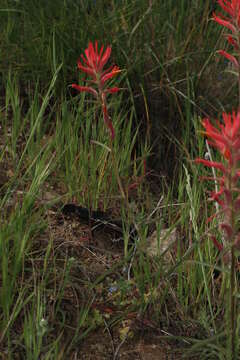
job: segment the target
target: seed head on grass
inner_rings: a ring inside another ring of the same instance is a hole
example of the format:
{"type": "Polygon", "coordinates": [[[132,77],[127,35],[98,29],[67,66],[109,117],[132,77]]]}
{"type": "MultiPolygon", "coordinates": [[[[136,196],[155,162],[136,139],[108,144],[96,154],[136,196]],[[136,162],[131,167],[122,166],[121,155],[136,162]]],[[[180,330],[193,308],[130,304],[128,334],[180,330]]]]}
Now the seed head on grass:
{"type": "Polygon", "coordinates": [[[108,81],[117,75],[120,71],[119,67],[115,65],[111,66],[104,71],[104,68],[110,57],[111,53],[111,47],[108,45],[105,51],[103,45],[98,52],[98,44],[96,40],[95,47],[91,41],[88,47],[85,51],[85,54],[81,54],[81,60],[78,61],[78,69],[91,77],[91,80],[86,80],[93,85],[91,86],[82,86],[75,84],[71,86],[81,92],[88,92],[95,96],[99,100],[101,104],[104,121],[110,132],[112,141],[115,136],[115,134],[112,122],[108,112],[107,106],[106,95],[111,94],[117,93],[120,89],[119,87],[115,87],[107,88],[106,85],[108,81]]]}

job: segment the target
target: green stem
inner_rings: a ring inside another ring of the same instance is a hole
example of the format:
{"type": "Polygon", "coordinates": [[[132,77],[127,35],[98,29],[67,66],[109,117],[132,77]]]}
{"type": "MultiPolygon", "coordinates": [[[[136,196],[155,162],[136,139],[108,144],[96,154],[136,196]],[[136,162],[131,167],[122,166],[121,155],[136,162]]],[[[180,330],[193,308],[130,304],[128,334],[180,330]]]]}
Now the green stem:
{"type": "Polygon", "coordinates": [[[111,141],[111,153],[112,159],[115,175],[117,179],[118,184],[121,195],[123,199],[126,199],[126,197],[121,180],[119,173],[117,164],[115,154],[113,145],[113,141],[111,141]]]}
{"type": "Polygon", "coordinates": [[[233,180],[233,176],[235,173],[235,166],[230,173],[229,178],[228,185],[231,196],[231,213],[229,221],[232,231],[232,235],[229,240],[231,248],[231,265],[230,280],[229,303],[230,308],[229,309],[230,327],[231,345],[230,343],[231,353],[231,359],[234,360],[235,358],[235,350],[236,322],[236,301],[235,297],[236,289],[236,272],[235,265],[236,261],[234,244],[234,240],[236,232],[235,216],[234,197],[233,180]]]}
{"type": "MultiPolygon", "coordinates": [[[[121,180],[119,174],[117,163],[114,150],[113,141],[112,136],[110,142],[111,153],[113,164],[115,175],[116,176],[120,192],[123,199],[126,199],[125,193],[123,188],[121,180]]],[[[99,83],[98,87],[99,89],[99,96],[101,104],[104,119],[108,124],[108,121],[110,121],[107,108],[106,97],[103,91],[101,84],[99,83]]]]}

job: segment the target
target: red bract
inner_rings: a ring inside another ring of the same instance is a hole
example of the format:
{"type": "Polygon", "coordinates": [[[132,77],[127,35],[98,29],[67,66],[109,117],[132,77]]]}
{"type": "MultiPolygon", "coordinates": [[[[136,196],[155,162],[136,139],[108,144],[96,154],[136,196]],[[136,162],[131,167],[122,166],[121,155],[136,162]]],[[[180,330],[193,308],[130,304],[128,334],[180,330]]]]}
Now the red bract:
{"type": "Polygon", "coordinates": [[[91,87],[87,86],[80,86],[76,84],[72,84],[72,87],[81,92],[87,92],[91,93],[96,97],[98,97],[98,94],[96,90],[91,87]]]}
{"type": "MultiPolygon", "coordinates": [[[[232,24],[236,24],[238,26],[240,25],[240,21],[239,23],[240,17],[240,1],[238,0],[218,0],[218,2],[222,9],[230,16],[230,20],[232,24]]],[[[218,18],[215,14],[216,22],[218,18]]],[[[222,15],[220,19],[221,21],[222,17],[222,15]]],[[[221,24],[224,26],[226,25],[221,24]]],[[[219,20],[218,22],[220,23],[219,20]]]]}
{"type": "MultiPolygon", "coordinates": [[[[78,69],[87,74],[92,78],[91,82],[94,83],[103,90],[105,83],[120,72],[120,69],[116,66],[110,66],[107,70],[103,71],[104,66],[105,66],[109,59],[111,54],[111,48],[112,47],[108,46],[103,54],[103,45],[98,53],[98,44],[96,40],[94,48],[92,41],[90,42],[88,47],[85,51],[85,57],[83,53],[81,56],[82,62],[79,59],[78,64],[78,69]]],[[[115,93],[121,89],[114,87],[115,93]]],[[[112,89],[106,89],[106,91],[110,93],[112,89]]]]}
{"type": "Polygon", "coordinates": [[[109,46],[108,45],[103,55],[103,52],[104,46],[102,46],[98,54],[98,45],[96,40],[95,45],[95,50],[92,42],[90,42],[88,47],[85,51],[85,58],[83,54],[81,56],[83,62],[88,66],[86,67],[83,66],[79,60],[78,65],[78,67],[82,70],[88,73],[89,72],[93,74],[96,73],[100,73],[105,65],[109,59],[111,54],[111,47],[109,46]]]}
{"type": "Polygon", "coordinates": [[[110,132],[112,140],[115,135],[114,130],[111,119],[108,113],[106,98],[107,94],[113,94],[121,90],[117,87],[105,88],[106,83],[120,72],[119,66],[112,66],[105,70],[104,71],[104,67],[108,61],[110,57],[111,53],[111,47],[108,45],[105,51],[103,45],[98,52],[98,44],[96,40],[95,47],[91,41],[88,47],[85,51],[85,56],[83,53],[81,56],[81,60],[78,61],[78,69],[90,76],[91,80],[88,81],[92,83],[92,86],[80,86],[76,84],[72,84],[72,87],[76,89],[81,92],[88,92],[94,95],[101,103],[104,121],[110,132]]]}
{"type": "Polygon", "coordinates": [[[202,121],[205,131],[206,136],[210,139],[209,143],[220,151],[223,156],[231,162],[233,161],[233,155],[236,161],[236,155],[240,156],[240,111],[236,114],[233,110],[232,114],[223,113],[222,116],[225,124],[221,124],[218,120],[218,128],[213,126],[207,118],[202,121]]]}
{"type": "Polygon", "coordinates": [[[228,39],[229,44],[233,45],[236,50],[239,50],[239,46],[237,42],[232,36],[228,34],[227,37],[227,41],[228,39]]]}
{"type": "Polygon", "coordinates": [[[213,19],[221,25],[229,29],[234,33],[236,30],[236,29],[231,23],[220,16],[218,16],[215,14],[213,14],[213,19]]]}
{"type": "Polygon", "coordinates": [[[205,134],[209,140],[209,144],[218,150],[222,156],[222,161],[220,162],[211,161],[199,158],[194,161],[197,163],[201,163],[208,167],[216,168],[218,170],[223,174],[216,178],[207,178],[218,183],[219,190],[211,193],[211,199],[219,204],[221,208],[220,212],[224,219],[220,226],[225,232],[230,242],[235,241],[235,245],[239,247],[240,239],[240,234],[236,230],[236,226],[235,222],[237,218],[235,213],[240,211],[240,202],[238,184],[240,173],[240,110],[236,114],[233,110],[232,114],[222,113],[223,123],[217,120],[217,126],[213,126],[208,119],[204,119],[202,123],[205,129],[205,134]]]}
{"type": "Polygon", "coordinates": [[[213,167],[220,170],[225,173],[226,171],[226,170],[223,164],[218,162],[215,162],[199,158],[198,158],[194,161],[197,163],[201,163],[208,167],[213,167]]]}
{"type": "Polygon", "coordinates": [[[235,57],[232,55],[223,50],[220,50],[217,52],[228,60],[232,62],[236,68],[237,67],[239,66],[237,59],[235,58],[237,57],[235,57]]]}

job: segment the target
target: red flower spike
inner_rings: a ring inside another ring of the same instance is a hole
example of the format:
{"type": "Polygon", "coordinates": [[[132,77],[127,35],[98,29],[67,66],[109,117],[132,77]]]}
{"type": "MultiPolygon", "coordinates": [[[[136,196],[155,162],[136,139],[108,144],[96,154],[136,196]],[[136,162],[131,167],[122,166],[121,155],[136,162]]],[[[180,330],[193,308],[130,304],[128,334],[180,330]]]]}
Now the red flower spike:
{"type": "MultiPolygon", "coordinates": [[[[220,24],[222,26],[228,29],[232,32],[232,35],[227,34],[227,39],[229,44],[231,44],[239,53],[239,41],[240,19],[240,0],[217,0],[222,9],[227,15],[227,16],[213,14],[213,20],[220,24]]],[[[234,64],[235,67],[239,68],[239,59],[238,59],[224,50],[220,50],[219,53],[234,64]]]]}
{"type": "Polygon", "coordinates": [[[91,86],[80,86],[76,84],[72,84],[72,87],[76,89],[81,92],[88,92],[92,94],[96,97],[100,99],[105,124],[109,128],[112,140],[114,139],[115,134],[111,119],[108,113],[106,101],[106,94],[112,94],[116,93],[121,89],[117,87],[105,88],[106,82],[111,79],[119,73],[120,69],[116,66],[112,66],[104,71],[103,69],[110,57],[111,53],[111,47],[108,45],[105,51],[103,45],[98,52],[98,45],[97,40],[94,45],[90,42],[87,49],[86,48],[84,54],[81,54],[81,60],[78,61],[78,69],[91,77],[91,80],[87,80],[97,89],[95,89],[91,86]]]}
{"type": "MultiPolygon", "coordinates": [[[[206,166],[218,169],[224,174],[222,176],[213,179],[209,178],[211,180],[218,183],[220,190],[212,192],[211,196],[213,201],[217,202],[221,206],[221,211],[209,218],[208,221],[211,221],[217,214],[221,213],[223,218],[223,223],[220,224],[220,228],[225,232],[227,240],[232,244],[236,229],[233,221],[234,217],[233,212],[239,213],[240,207],[240,191],[238,187],[238,183],[240,175],[239,163],[240,161],[240,111],[236,112],[233,111],[232,114],[224,113],[222,114],[223,122],[221,123],[217,120],[217,126],[213,126],[208,119],[204,119],[202,123],[205,129],[205,135],[210,139],[209,144],[218,149],[222,156],[222,162],[216,162],[203,159],[196,159],[195,162],[204,164],[206,166]]],[[[223,250],[223,245],[220,244],[213,235],[212,239],[215,245],[220,251],[223,250]]],[[[240,234],[236,242],[236,246],[240,246],[240,234]]]]}
{"type": "Polygon", "coordinates": [[[229,0],[231,1],[225,0],[218,0],[219,5],[220,5],[225,12],[229,15],[233,23],[235,23],[238,25],[239,25],[240,11],[240,5],[239,0],[229,0]]]}
{"type": "MultiPolygon", "coordinates": [[[[218,242],[215,236],[212,237],[213,242],[220,252],[223,250],[223,260],[226,264],[230,262],[230,253],[228,247],[225,251],[225,241],[228,241],[229,245],[234,247],[240,250],[240,233],[238,229],[237,219],[239,218],[240,208],[240,191],[239,187],[240,169],[240,109],[237,113],[233,111],[232,114],[222,113],[223,123],[217,122],[215,127],[210,123],[209,119],[204,119],[202,123],[205,130],[205,134],[209,139],[208,143],[219,151],[222,156],[222,162],[208,161],[204,159],[196,159],[195,162],[204,164],[206,166],[218,169],[222,172],[222,176],[213,179],[209,178],[214,181],[215,185],[217,184],[220,190],[212,192],[212,200],[218,203],[221,209],[207,220],[210,221],[215,217],[220,214],[223,221],[219,227],[225,232],[224,241],[224,246],[218,242]]],[[[226,35],[228,43],[233,46],[237,54],[237,57],[224,50],[219,50],[218,53],[227,59],[236,67],[238,72],[240,71],[240,61],[239,57],[240,45],[240,0],[218,0],[218,3],[227,16],[213,14],[213,20],[222,26],[230,30],[233,33],[226,35]]]]}
{"type": "Polygon", "coordinates": [[[85,64],[89,67],[93,69],[97,72],[101,72],[106,63],[109,59],[111,54],[111,47],[107,45],[107,49],[106,49],[104,54],[102,56],[103,50],[103,45],[101,48],[99,54],[98,51],[98,45],[96,40],[95,45],[95,50],[92,42],[90,42],[88,47],[85,51],[86,60],[83,55],[81,56],[85,64]]]}
{"type": "Polygon", "coordinates": [[[231,17],[234,17],[236,6],[236,0],[231,1],[225,0],[218,0],[219,5],[221,6],[224,11],[228,13],[231,17]]]}
{"type": "Polygon", "coordinates": [[[111,67],[108,72],[103,72],[103,68],[109,59],[111,54],[111,48],[112,47],[108,46],[103,54],[103,45],[101,48],[99,53],[98,50],[98,44],[96,40],[95,45],[95,49],[92,42],[90,42],[88,47],[85,51],[85,57],[82,53],[81,58],[84,64],[84,66],[79,59],[78,64],[78,68],[82,71],[88,74],[92,77],[94,82],[98,83],[99,79],[103,87],[105,82],[116,74],[116,70],[120,71],[118,67],[111,67]]]}

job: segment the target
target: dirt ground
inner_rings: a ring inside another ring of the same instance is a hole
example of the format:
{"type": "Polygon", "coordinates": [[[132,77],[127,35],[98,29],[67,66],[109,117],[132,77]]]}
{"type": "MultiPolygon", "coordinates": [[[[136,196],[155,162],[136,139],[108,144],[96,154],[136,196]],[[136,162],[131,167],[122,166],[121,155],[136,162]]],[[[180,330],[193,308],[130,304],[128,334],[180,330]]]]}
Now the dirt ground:
{"type": "Polygon", "coordinates": [[[161,340],[156,335],[150,334],[140,336],[128,341],[120,346],[122,342],[115,342],[105,329],[91,335],[83,343],[79,350],[79,359],[86,360],[110,360],[114,359],[129,360],[176,360],[181,359],[182,351],[180,350],[173,350],[171,346],[161,340]]]}

